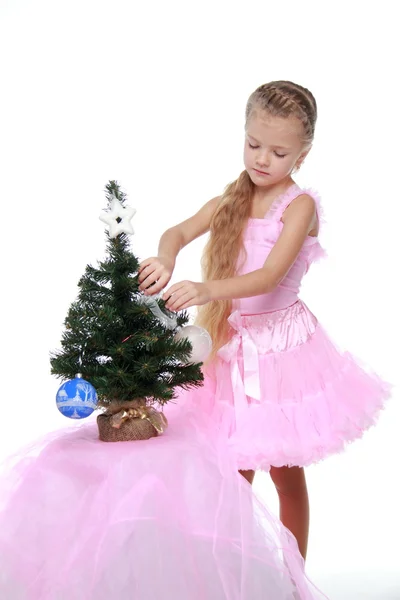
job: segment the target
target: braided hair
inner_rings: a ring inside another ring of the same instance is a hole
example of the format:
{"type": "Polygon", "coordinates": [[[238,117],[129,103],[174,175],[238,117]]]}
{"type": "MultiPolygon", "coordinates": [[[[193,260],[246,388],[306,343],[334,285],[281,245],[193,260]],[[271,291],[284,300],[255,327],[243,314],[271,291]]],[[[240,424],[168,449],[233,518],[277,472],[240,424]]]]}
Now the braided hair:
{"type": "Polygon", "coordinates": [[[264,111],[271,115],[284,118],[292,117],[296,117],[303,123],[305,142],[311,143],[313,139],[317,117],[317,107],[315,99],[311,92],[307,89],[299,85],[289,81],[274,81],[260,86],[251,94],[248,100],[245,114],[247,123],[252,114],[257,110],[264,111]]]}

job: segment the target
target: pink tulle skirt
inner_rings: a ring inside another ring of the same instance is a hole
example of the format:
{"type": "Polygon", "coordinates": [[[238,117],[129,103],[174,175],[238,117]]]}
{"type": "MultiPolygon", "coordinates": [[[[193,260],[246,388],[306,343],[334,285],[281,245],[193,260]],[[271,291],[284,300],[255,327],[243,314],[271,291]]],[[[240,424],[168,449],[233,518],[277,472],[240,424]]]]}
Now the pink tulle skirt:
{"type": "Polygon", "coordinates": [[[70,428],[48,436],[4,464],[0,482],[0,598],[6,600],[214,600],[310,600],[324,597],[305,577],[301,558],[294,538],[255,496],[250,485],[237,473],[237,467],[224,439],[216,433],[214,426],[188,402],[185,408],[169,410],[170,426],[162,436],[143,442],[104,443],[99,441],[96,425],[92,423],[70,428]]]}
{"type": "Polygon", "coordinates": [[[349,354],[340,352],[303,302],[299,301],[287,309],[248,317],[235,312],[229,317],[234,334],[229,343],[220,349],[217,361],[207,370],[205,385],[194,392],[198,405],[211,416],[228,439],[241,469],[267,469],[271,466],[305,466],[342,450],[346,443],[360,437],[366,429],[375,423],[379,412],[390,393],[390,386],[349,354]]]}

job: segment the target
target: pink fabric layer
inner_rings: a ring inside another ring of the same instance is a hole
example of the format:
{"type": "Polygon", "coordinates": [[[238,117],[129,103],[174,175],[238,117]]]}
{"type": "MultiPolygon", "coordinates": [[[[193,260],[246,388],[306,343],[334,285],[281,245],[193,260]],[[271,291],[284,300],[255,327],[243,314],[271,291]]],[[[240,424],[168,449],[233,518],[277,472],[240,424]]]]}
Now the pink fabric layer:
{"type": "Polygon", "coordinates": [[[235,311],[229,319],[235,333],[229,343],[221,349],[213,372],[209,369],[206,385],[195,392],[197,404],[212,417],[227,437],[241,469],[267,469],[271,466],[306,466],[343,449],[346,443],[359,438],[365,430],[376,422],[377,416],[390,392],[390,386],[369,370],[350,354],[340,351],[327,335],[315,317],[303,302],[299,301],[289,308],[260,315],[244,316],[235,311]]]}
{"type": "Polygon", "coordinates": [[[4,469],[0,483],[0,598],[10,600],[197,600],[295,600],[323,599],[323,595],[314,588],[304,575],[303,564],[293,537],[256,497],[250,486],[237,472],[235,461],[223,438],[216,433],[215,424],[189,402],[183,410],[172,408],[169,412],[170,426],[164,436],[143,442],[102,443],[97,438],[97,427],[92,423],[52,434],[14,458],[4,469]]]}

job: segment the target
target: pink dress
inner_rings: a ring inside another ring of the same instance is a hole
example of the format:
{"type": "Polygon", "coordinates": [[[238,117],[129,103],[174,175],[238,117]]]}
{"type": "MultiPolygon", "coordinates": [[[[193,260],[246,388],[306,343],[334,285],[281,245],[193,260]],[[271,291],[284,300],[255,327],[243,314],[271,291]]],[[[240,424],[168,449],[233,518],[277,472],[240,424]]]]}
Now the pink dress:
{"type": "Polygon", "coordinates": [[[168,406],[169,427],[162,436],[146,441],[107,443],[99,441],[96,424],[90,423],[52,433],[8,461],[0,477],[0,599],[5,600],[263,600],[321,600],[325,597],[307,579],[295,539],[256,497],[247,481],[238,474],[234,457],[212,422],[189,403],[183,406],[168,406]]]}
{"type": "MultiPolygon", "coordinates": [[[[230,446],[234,451],[240,469],[267,469],[271,466],[305,466],[343,449],[346,443],[360,437],[365,429],[375,423],[378,414],[390,392],[390,386],[360,365],[351,354],[341,352],[333,343],[310,310],[298,297],[302,279],[312,263],[325,255],[317,237],[308,237],[294,264],[277,288],[271,293],[235,301],[229,321],[232,328],[232,336],[229,342],[219,350],[218,358],[208,371],[206,385],[196,392],[197,400],[213,417],[228,438],[230,446]]],[[[283,229],[282,215],[290,203],[301,194],[308,194],[314,198],[320,223],[321,211],[319,196],[312,190],[302,190],[295,183],[284,194],[277,197],[264,219],[250,219],[243,235],[247,257],[239,275],[261,268],[283,229]]]]}

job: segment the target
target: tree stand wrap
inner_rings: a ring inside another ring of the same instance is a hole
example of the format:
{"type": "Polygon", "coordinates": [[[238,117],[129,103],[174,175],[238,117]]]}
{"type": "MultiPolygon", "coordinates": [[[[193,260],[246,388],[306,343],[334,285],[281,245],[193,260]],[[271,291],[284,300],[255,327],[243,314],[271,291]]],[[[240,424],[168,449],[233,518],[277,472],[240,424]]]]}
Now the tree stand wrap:
{"type": "Polygon", "coordinates": [[[153,407],[140,400],[134,400],[123,403],[112,403],[103,414],[98,415],[97,422],[99,432],[100,441],[109,442],[146,440],[161,434],[166,428],[168,424],[166,418],[163,413],[158,411],[153,407]]]}

